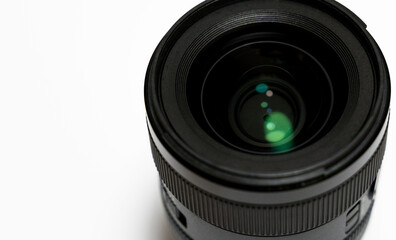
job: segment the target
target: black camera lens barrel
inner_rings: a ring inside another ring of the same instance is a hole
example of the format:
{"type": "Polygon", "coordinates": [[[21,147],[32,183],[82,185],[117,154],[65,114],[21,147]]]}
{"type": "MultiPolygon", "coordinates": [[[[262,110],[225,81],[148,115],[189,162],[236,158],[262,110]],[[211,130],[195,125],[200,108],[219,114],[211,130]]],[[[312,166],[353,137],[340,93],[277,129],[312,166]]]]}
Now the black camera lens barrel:
{"type": "Polygon", "coordinates": [[[264,239],[279,239],[280,235],[288,239],[321,239],[325,240],[340,239],[359,239],[368,221],[374,201],[377,176],[380,169],[386,143],[386,135],[382,139],[378,138],[376,143],[380,142],[377,148],[371,147],[358,162],[348,168],[343,172],[318,184],[301,189],[278,192],[252,192],[229,188],[208,181],[204,179],[180,165],[176,161],[162,146],[162,154],[155,144],[156,140],[151,139],[152,149],[155,163],[159,171],[162,182],[162,196],[175,231],[180,239],[246,239],[250,236],[254,239],[260,236],[264,239]],[[167,161],[173,162],[175,168],[170,167],[167,161]],[[179,174],[184,173],[188,178],[188,180],[179,174]],[[361,166],[366,161],[366,165],[361,166]]]}
{"type": "Polygon", "coordinates": [[[223,1],[205,1],[192,10],[176,23],[160,43],[152,58],[146,75],[145,96],[149,132],[153,155],[161,180],[163,202],[179,239],[321,239],[325,240],[360,239],[367,224],[374,201],[377,179],[385,149],[390,99],[390,78],[384,57],[362,21],[348,9],[333,1],[267,0],[263,1],[249,0],[223,1]],[[264,126],[260,130],[260,120],[264,126]]]}

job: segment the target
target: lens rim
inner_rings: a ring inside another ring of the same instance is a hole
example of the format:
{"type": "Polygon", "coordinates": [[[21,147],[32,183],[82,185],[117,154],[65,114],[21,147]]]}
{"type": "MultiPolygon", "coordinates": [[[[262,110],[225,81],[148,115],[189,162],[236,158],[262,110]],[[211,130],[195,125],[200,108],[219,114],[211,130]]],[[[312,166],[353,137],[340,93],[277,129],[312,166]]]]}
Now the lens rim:
{"type": "MultiPolygon", "coordinates": [[[[185,53],[193,41],[183,41],[187,35],[196,32],[203,33],[199,29],[206,29],[199,22],[215,28],[212,24],[220,22],[214,19],[214,12],[220,7],[230,8],[229,11],[216,12],[223,19],[227,19],[224,15],[239,13],[243,10],[247,10],[249,6],[238,3],[219,3],[209,2],[202,5],[188,14],[174,27],[160,45],[150,65],[147,77],[145,90],[148,119],[157,135],[165,145],[178,159],[181,163],[202,174],[227,184],[254,187],[288,185],[295,183],[308,184],[306,183],[324,176],[330,176],[345,167],[367,148],[378,133],[386,119],[389,107],[390,91],[389,76],[385,61],[377,45],[359,22],[327,3],[316,3],[316,7],[298,2],[297,7],[290,3],[283,3],[282,9],[287,9],[287,13],[267,11],[250,11],[245,14],[240,14],[239,19],[233,18],[217,25],[233,22],[246,21],[255,18],[258,22],[282,19],[290,24],[294,21],[302,21],[301,15],[296,13],[302,11],[311,18],[304,19],[306,27],[316,27],[333,38],[327,41],[336,41],[342,38],[347,46],[341,51],[344,56],[350,54],[345,49],[350,50],[353,56],[359,56],[362,49],[368,55],[364,57],[364,64],[359,65],[358,74],[363,77],[373,77],[372,81],[376,84],[372,94],[373,98],[370,105],[372,115],[379,116],[375,119],[365,115],[359,117],[366,120],[358,134],[346,131],[345,134],[354,135],[355,139],[343,148],[338,150],[324,161],[309,168],[299,168],[295,171],[286,171],[273,174],[257,172],[251,173],[221,166],[198,154],[208,150],[207,147],[216,142],[206,136],[202,132],[195,129],[196,125],[188,119],[187,132],[195,134],[206,140],[207,144],[199,149],[192,150],[187,144],[182,131],[175,132],[178,123],[171,119],[174,112],[169,111],[166,93],[172,93],[185,87],[179,82],[173,85],[161,84],[157,81],[169,78],[162,70],[166,69],[179,77],[189,71],[187,66],[179,66],[181,57],[180,53],[185,53]],[[168,69],[172,64],[177,65],[179,69],[168,69]],[[318,8],[322,10],[321,14],[317,15],[318,8]],[[179,54],[178,59],[169,60],[179,54]],[[359,43],[356,47],[350,42],[359,43]],[[338,30],[333,33],[329,28],[338,30]]],[[[260,9],[277,8],[266,1],[265,3],[257,3],[260,9]]],[[[220,159],[224,157],[218,151],[212,156],[220,159]]],[[[299,152],[294,159],[304,157],[305,153],[299,152]]],[[[254,160],[254,156],[245,155],[246,159],[254,160]]],[[[347,67],[348,72],[354,72],[353,67],[347,67]]],[[[369,91],[369,89],[360,86],[361,90],[369,91]]],[[[184,122],[188,117],[181,115],[184,122]]],[[[354,62],[355,58],[345,60],[354,62]]],[[[198,42],[194,37],[188,36],[193,40],[198,42]]],[[[268,164],[275,163],[268,159],[268,164]]],[[[174,108],[180,104],[172,104],[174,108]]],[[[340,127],[339,123],[336,127],[340,127]]]]}

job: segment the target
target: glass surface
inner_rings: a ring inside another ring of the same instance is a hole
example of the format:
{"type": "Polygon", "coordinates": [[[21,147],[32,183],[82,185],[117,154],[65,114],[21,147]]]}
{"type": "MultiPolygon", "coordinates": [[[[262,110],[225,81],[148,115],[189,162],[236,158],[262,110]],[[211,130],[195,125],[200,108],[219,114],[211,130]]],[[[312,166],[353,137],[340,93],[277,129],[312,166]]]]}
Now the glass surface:
{"type": "Polygon", "coordinates": [[[203,120],[217,137],[231,145],[242,150],[263,153],[281,153],[290,151],[312,138],[317,134],[326,122],[332,106],[332,87],[326,73],[319,63],[308,53],[292,45],[274,41],[259,41],[237,44],[225,51],[213,62],[203,82],[201,89],[200,105],[203,113],[203,120]]]}

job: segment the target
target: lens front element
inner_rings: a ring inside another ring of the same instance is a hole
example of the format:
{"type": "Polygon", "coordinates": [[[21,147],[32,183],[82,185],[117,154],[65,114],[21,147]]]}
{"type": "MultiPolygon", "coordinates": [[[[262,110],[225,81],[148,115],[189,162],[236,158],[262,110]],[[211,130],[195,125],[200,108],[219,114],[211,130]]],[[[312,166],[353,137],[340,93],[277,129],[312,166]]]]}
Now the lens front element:
{"type": "Polygon", "coordinates": [[[274,66],[259,66],[247,72],[238,82],[244,84],[236,92],[232,98],[229,107],[229,120],[232,128],[236,135],[247,143],[255,146],[272,149],[279,151],[286,151],[293,146],[293,136],[296,134],[295,129],[301,129],[305,118],[305,109],[304,104],[296,89],[291,86],[287,81],[290,76],[283,70],[274,66]]]}
{"type": "Polygon", "coordinates": [[[326,72],[316,60],[310,54],[295,46],[280,41],[258,41],[261,39],[251,39],[249,43],[245,38],[245,43],[240,46],[236,44],[223,50],[224,54],[214,61],[203,83],[201,97],[201,110],[212,132],[226,143],[241,150],[258,153],[275,154],[287,152],[300,147],[319,133],[321,128],[327,123],[328,117],[331,113],[333,94],[332,86],[326,72]],[[321,108],[315,107],[317,103],[321,104],[321,108]]]}

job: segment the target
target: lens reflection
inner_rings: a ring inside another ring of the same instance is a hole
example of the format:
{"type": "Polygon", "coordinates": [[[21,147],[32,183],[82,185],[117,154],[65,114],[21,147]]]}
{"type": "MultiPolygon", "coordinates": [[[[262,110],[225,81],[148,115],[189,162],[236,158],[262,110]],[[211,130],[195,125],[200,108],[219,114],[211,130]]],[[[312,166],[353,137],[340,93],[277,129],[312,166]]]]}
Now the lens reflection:
{"type": "Polygon", "coordinates": [[[269,88],[267,84],[263,83],[259,84],[256,86],[256,91],[259,93],[263,93],[267,92],[267,91],[269,88]]]}
{"type": "Polygon", "coordinates": [[[284,114],[280,112],[273,112],[265,117],[264,120],[264,128],[265,138],[268,142],[273,143],[278,143],[292,135],[293,131],[293,126],[289,118],[284,114]]]}

